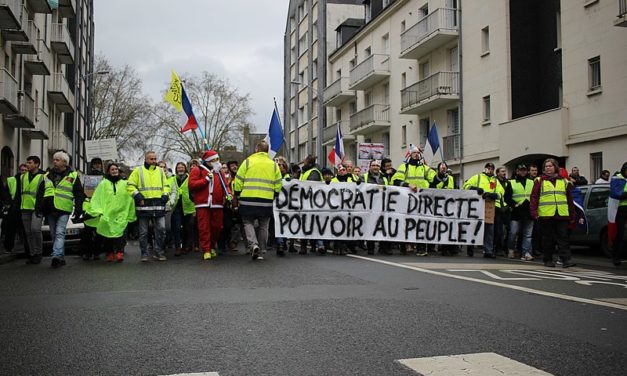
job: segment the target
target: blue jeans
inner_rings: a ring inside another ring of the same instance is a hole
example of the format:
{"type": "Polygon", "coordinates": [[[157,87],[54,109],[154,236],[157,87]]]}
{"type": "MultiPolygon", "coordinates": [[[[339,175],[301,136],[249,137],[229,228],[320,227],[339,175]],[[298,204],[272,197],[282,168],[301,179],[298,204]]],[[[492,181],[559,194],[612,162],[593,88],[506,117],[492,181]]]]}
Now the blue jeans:
{"type": "Polygon", "coordinates": [[[148,245],[148,241],[149,221],[154,220],[154,230],[155,234],[154,241],[154,251],[157,256],[164,255],[164,247],[166,234],[165,225],[165,216],[158,217],[138,217],[139,233],[139,240],[142,258],[149,256],[147,247],[148,245]]]}
{"type": "Polygon", "coordinates": [[[52,253],[52,258],[57,258],[64,259],[64,250],[65,234],[67,225],[69,218],[69,214],[64,214],[58,215],[54,214],[48,216],[48,222],[50,230],[51,238],[53,240],[52,253]]]}
{"type": "Polygon", "coordinates": [[[494,253],[494,224],[490,224],[484,223],[484,236],[483,238],[484,242],[483,247],[484,245],[484,254],[487,255],[493,255],[494,253]]]}
{"type": "Polygon", "coordinates": [[[532,236],[534,224],[533,220],[530,219],[526,220],[511,220],[511,228],[508,241],[508,246],[510,250],[515,250],[517,245],[517,236],[519,235],[519,231],[522,238],[522,251],[523,255],[531,253],[532,236]]]}

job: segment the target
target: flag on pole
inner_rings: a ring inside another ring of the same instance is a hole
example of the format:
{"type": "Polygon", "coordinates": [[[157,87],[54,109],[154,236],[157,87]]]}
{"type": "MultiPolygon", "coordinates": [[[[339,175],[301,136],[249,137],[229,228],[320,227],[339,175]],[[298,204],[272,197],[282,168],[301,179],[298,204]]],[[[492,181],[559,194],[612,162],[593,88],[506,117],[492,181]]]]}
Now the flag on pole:
{"type": "Polygon", "coordinates": [[[328,156],[329,160],[334,166],[337,170],[342,163],[344,159],[345,155],[344,150],[343,139],[341,131],[341,122],[337,123],[336,137],[335,144],[328,156]]]}
{"type": "MultiPolygon", "coordinates": [[[[188,117],[188,119],[185,125],[180,131],[183,133],[189,130],[199,129],[199,125],[195,117],[191,104],[183,87],[181,86],[182,95],[182,99],[181,104],[183,110],[188,117]]],[[[204,137],[201,132],[202,137],[204,137]]]]}
{"type": "Polygon", "coordinates": [[[182,112],[182,85],[180,80],[174,70],[172,70],[172,76],[170,86],[166,93],[164,100],[170,103],[175,107],[178,112],[182,112]]]}
{"type": "Polygon", "coordinates": [[[436,154],[439,149],[440,151],[441,162],[443,159],[443,154],[440,145],[439,137],[437,129],[436,123],[434,122],[431,127],[428,134],[426,142],[425,149],[423,154],[426,164],[433,164],[440,158],[437,158],[438,154],[436,154]]]}
{"type": "Polygon", "coordinates": [[[275,107],[271,119],[266,140],[269,145],[269,158],[273,159],[282,146],[284,139],[283,130],[280,121],[279,115],[276,106],[275,107]]]}
{"type": "Polygon", "coordinates": [[[608,201],[608,242],[610,246],[613,245],[617,233],[617,229],[616,220],[618,208],[620,204],[620,196],[624,193],[627,180],[625,177],[613,176],[610,181],[610,193],[608,201]]]}

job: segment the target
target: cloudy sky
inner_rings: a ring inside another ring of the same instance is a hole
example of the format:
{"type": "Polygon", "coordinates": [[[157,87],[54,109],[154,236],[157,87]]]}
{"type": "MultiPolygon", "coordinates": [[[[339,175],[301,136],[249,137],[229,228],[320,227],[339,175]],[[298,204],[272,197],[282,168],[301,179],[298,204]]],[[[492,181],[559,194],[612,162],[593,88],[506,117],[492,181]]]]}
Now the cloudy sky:
{"type": "Polygon", "coordinates": [[[162,101],[162,93],[168,85],[172,68],[180,75],[187,74],[198,75],[205,70],[226,78],[243,93],[250,93],[255,114],[251,119],[259,133],[266,130],[272,114],[274,96],[280,106],[282,97],[283,37],[289,0],[230,0],[226,1],[192,0],[167,1],[163,0],[96,0],[94,4],[95,34],[95,52],[107,57],[114,66],[121,67],[127,64],[135,68],[142,79],[144,92],[157,101],[162,101]]]}

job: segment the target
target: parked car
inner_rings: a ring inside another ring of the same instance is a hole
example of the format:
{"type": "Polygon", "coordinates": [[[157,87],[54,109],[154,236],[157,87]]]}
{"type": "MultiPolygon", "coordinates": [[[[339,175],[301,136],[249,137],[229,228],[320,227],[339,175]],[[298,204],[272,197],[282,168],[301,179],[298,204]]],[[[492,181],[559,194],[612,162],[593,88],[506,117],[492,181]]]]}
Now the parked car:
{"type": "MultiPolygon", "coordinates": [[[[84,225],[82,222],[78,223],[74,223],[72,220],[72,216],[71,215],[66,228],[65,247],[66,251],[70,248],[75,248],[79,247],[84,229],[84,225]]],[[[53,240],[51,236],[50,229],[47,217],[44,217],[44,221],[42,227],[42,232],[44,251],[45,254],[49,254],[52,248],[53,240]]]]}
{"type": "Polygon", "coordinates": [[[570,242],[574,245],[587,245],[598,249],[603,252],[606,256],[611,257],[611,250],[608,245],[608,228],[607,209],[610,190],[609,184],[594,184],[579,187],[583,200],[582,206],[584,210],[587,221],[587,230],[579,226],[570,232],[570,242]]]}

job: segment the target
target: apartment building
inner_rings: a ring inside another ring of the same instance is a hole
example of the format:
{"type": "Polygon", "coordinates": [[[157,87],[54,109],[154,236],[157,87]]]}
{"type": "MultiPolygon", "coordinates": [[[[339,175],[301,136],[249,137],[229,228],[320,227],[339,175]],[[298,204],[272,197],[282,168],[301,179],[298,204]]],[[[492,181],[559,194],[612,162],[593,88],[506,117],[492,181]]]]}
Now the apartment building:
{"type": "Polygon", "coordinates": [[[86,167],[84,142],[89,124],[89,84],[93,59],[93,0],[0,0],[0,47],[3,57],[0,62],[0,138],[3,147],[0,152],[1,172],[5,177],[16,173],[18,165],[29,155],[40,156],[44,168],[50,165],[52,154],[61,148],[70,154],[72,166],[84,172],[86,167]]]}
{"type": "Polygon", "coordinates": [[[341,23],[348,19],[355,19],[363,23],[364,10],[361,0],[290,0],[284,40],[284,112],[283,121],[286,132],[287,155],[291,161],[302,161],[307,154],[317,155],[324,165],[323,149],[322,145],[328,137],[323,130],[327,122],[325,107],[321,100],[326,84],[326,61],[329,52],[335,49],[336,42],[334,29],[341,23]]]}
{"type": "Polygon", "coordinates": [[[547,157],[554,157],[569,168],[577,165],[584,174],[594,181],[602,169],[616,170],[624,161],[627,144],[626,75],[623,68],[627,65],[626,0],[588,0],[584,1],[548,0],[467,1],[455,0],[367,0],[363,2],[363,18],[346,16],[335,29],[336,37],[326,62],[326,81],[322,103],[326,108],[323,136],[324,156],[330,151],[338,122],[343,130],[347,157],[358,160],[357,144],[364,143],[383,143],[385,155],[400,164],[410,143],[424,145],[431,125],[435,124],[441,141],[442,155],[458,177],[465,179],[481,170],[487,161],[508,166],[511,172],[517,163],[539,163],[547,157]]]}

